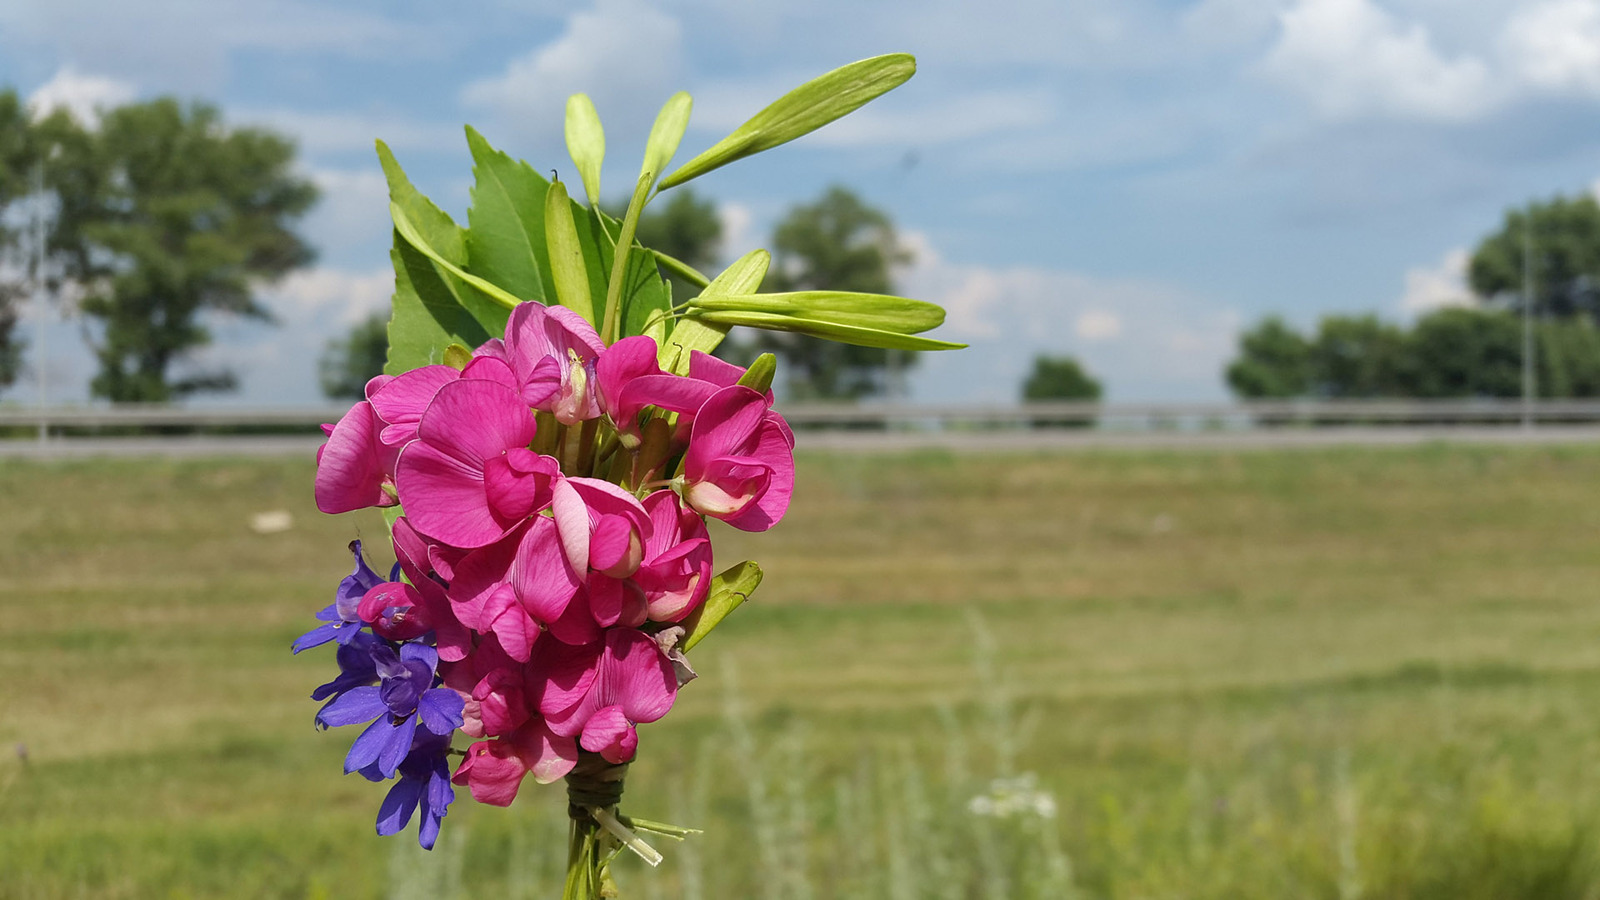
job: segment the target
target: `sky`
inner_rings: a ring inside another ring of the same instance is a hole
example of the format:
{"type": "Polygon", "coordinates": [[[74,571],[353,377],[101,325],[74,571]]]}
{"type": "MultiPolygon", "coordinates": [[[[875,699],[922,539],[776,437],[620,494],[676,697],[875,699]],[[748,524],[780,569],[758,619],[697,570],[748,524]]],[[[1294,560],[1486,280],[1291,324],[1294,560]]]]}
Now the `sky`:
{"type": "MultiPolygon", "coordinates": [[[[841,183],[891,214],[916,260],[897,275],[900,292],[945,305],[950,317],[934,336],[972,343],[969,350],[925,355],[910,380],[914,401],[1012,402],[1035,354],[1074,354],[1105,382],[1110,401],[1224,399],[1222,371],[1242,329],[1269,313],[1308,327],[1324,314],[1373,312],[1397,321],[1465,299],[1463,272],[1471,249],[1514,205],[1593,190],[1600,173],[1600,0],[922,0],[916,4],[845,0],[784,4],[730,0],[440,3],[317,0],[0,0],[0,79],[42,110],[65,104],[89,118],[96,107],[169,94],[218,104],[228,124],[273,127],[298,141],[301,169],[324,193],[299,229],[318,250],[317,264],[261,291],[279,325],[218,321],[202,361],[232,365],[243,382],[232,403],[317,403],[316,360],[328,340],[389,301],[387,200],[371,142],[382,137],[426,194],[463,221],[472,175],[461,127],[469,122],[498,146],[544,170],[572,171],[560,137],[567,94],[590,93],[608,130],[607,195],[628,188],[657,107],[677,89],[691,92],[696,106],[678,160],[686,160],[793,85],[851,60],[895,50],[916,54],[920,70],[908,84],[816,134],[698,179],[693,187],[719,204],[727,260],[764,243],[784,210],[841,183]]],[[[92,369],[77,322],[49,312],[25,325],[46,365],[7,398],[83,401],[92,369]]]]}

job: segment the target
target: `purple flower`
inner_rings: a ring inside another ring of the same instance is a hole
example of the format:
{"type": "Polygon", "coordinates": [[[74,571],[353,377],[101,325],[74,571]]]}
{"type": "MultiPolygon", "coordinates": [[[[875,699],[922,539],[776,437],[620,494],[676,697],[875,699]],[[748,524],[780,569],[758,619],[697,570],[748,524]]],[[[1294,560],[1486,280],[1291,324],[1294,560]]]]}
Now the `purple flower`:
{"type": "MultiPolygon", "coordinates": [[[[341,580],[335,595],[335,601],[315,616],[324,623],[296,639],[292,648],[294,653],[335,640],[346,645],[361,631],[362,622],[358,614],[359,603],[366,592],[386,581],[367,565],[362,555],[362,543],[358,540],[350,542],[349,548],[355,559],[355,568],[351,575],[341,580]]],[[[399,567],[397,562],[387,581],[399,581],[399,567]]]]}
{"type": "Polygon", "coordinates": [[[323,728],[371,722],[354,743],[345,761],[345,772],[357,772],[375,764],[383,778],[393,777],[410,752],[419,727],[436,736],[447,737],[463,723],[464,699],[452,689],[434,687],[438,656],[433,648],[417,643],[402,643],[397,654],[386,642],[374,641],[370,651],[379,684],[350,687],[319,711],[316,720],[323,728]]]}
{"type": "MultiPolygon", "coordinates": [[[[439,833],[440,824],[454,798],[447,755],[451,743],[449,735],[439,735],[425,729],[416,732],[410,751],[398,767],[399,780],[389,791],[380,807],[376,823],[379,836],[393,835],[404,829],[420,803],[422,814],[418,834],[419,844],[425,849],[432,849],[439,833]]],[[[375,762],[359,772],[373,782],[382,779],[375,762]]]]}

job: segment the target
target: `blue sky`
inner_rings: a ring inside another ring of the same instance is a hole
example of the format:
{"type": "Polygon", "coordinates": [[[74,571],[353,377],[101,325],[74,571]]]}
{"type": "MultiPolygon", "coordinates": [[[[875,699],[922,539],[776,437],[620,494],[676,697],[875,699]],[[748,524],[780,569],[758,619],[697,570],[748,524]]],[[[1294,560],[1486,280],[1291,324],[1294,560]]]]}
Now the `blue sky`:
{"type": "MultiPolygon", "coordinates": [[[[892,213],[918,258],[899,278],[904,292],[947,305],[951,316],[940,336],[973,342],[972,350],[929,355],[911,381],[914,398],[929,401],[1012,400],[1033,352],[1075,353],[1106,381],[1111,400],[1223,398],[1221,371],[1240,329],[1269,311],[1307,325],[1326,312],[1374,311],[1397,320],[1461,299],[1465,254],[1511,207],[1534,197],[1590,191],[1600,174],[1600,0],[1005,0],[902,3],[838,0],[779,5],[735,0],[429,3],[416,2],[0,0],[0,79],[43,107],[64,103],[78,109],[169,93],[216,102],[232,123],[271,125],[299,141],[303,167],[326,195],[302,229],[321,252],[316,266],[262,292],[282,327],[220,322],[208,358],[237,368],[249,403],[315,402],[315,360],[327,339],[388,300],[387,208],[371,140],[385,138],[421,187],[453,213],[464,212],[470,180],[463,122],[540,168],[571,169],[559,137],[565,96],[580,89],[592,95],[608,130],[608,193],[621,192],[658,104],[678,88],[695,94],[695,111],[681,157],[686,159],[797,82],[855,58],[901,49],[918,55],[920,72],[909,84],[823,132],[700,179],[695,187],[720,203],[731,257],[762,243],[785,208],[842,182],[892,213]]],[[[81,399],[91,368],[71,320],[45,326],[50,398],[81,399]]]]}

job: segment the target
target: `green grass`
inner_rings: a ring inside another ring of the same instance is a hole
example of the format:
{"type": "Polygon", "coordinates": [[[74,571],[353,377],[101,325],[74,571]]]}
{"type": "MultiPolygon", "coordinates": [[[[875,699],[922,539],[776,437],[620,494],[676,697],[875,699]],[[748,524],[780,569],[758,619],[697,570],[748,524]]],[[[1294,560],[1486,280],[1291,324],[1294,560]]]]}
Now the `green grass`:
{"type": "MultiPolygon", "coordinates": [[[[651,874],[625,863],[619,875],[627,897],[1286,897],[1487,898],[1600,897],[1595,848],[1600,781],[1600,448],[1428,449],[1098,454],[1003,458],[803,456],[796,507],[771,535],[717,532],[720,563],[755,557],[768,571],[762,590],[694,654],[700,674],[665,721],[645,727],[624,810],[706,828],[651,874]],[[992,777],[1027,772],[1056,800],[1055,819],[988,820],[966,810],[992,777]]],[[[360,535],[381,546],[384,529],[376,514],[322,517],[310,505],[311,465],[277,461],[5,463],[0,482],[0,897],[375,897],[401,894],[406,879],[440,878],[449,891],[532,897],[560,859],[560,789],[527,784],[514,810],[477,807],[463,794],[431,859],[371,834],[381,788],[338,773],[349,735],[314,732],[309,689],[329,677],[332,653],[286,651],[349,568],[344,543],[360,535]],[[294,513],[289,533],[255,535],[248,517],[273,508],[294,513]]]]}

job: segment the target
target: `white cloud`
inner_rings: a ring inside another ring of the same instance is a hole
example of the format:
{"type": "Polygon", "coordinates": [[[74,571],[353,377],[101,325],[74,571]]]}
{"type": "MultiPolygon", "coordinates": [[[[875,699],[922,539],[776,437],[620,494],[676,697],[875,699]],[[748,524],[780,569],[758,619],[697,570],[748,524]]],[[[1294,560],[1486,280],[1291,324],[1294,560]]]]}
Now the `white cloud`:
{"type": "Polygon", "coordinates": [[[754,212],[747,206],[736,202],[721,203],[717,208],[717,213],[722,229],[720,251],[723,258],[730,261],[742,255],[755,247],[757,243],[754,212]]]}
{"type": "Polygon", "coordinates": [[[1201,0],[1182,15],[1180,22],[1185,35],[1203,45],[1218,47],[1236,46],[1253,42],[1269,35],[1283,5],[1283,0],[1201,0]]]}
{"type": "Polygon", "coordinates": [[[1503,46],[1508,65],[1521,82],[1531,88],[1553,91],[1578,91],[1591,94],[1600,93],[1600,3],[1595,0],[1553,0],[1520,11],[1511,18],[1504,33],[1503,46]]]}
{"type": "Polygon", "coordinates": [[[301,150],[310,153],[373,153],[375,139],[381,139],[394,150],[452,151],[464,147],[465,141],[459,124],[433,123],[396,116],[370,115],[350,111],[320,112],[280,108],[276,109],[246,109],[229,115],[234,121],[265,126],[292,136],[301,150]]]}
{"type": "Polygon", "coordinates": [[[321,192],[321,197],[306,218],[301,231],[323,257],[345,258],[349,255],[378,252],[389,243],[392,227],[388,212],[388,190],[384,177],[375,164],[372,168],[351,170],[316,169],[309,176],[321,192]]]}
{"type": "Polygon", "coordinates": [[[85,74],[70,64],[60,68],[53,77],[28,96],[28,107],[35,118],[43,118],[57,109],[65,108],[80,122],[92,127],[98,123],[98,114],[100,110],[128,103],[137,96],[137,88],[131,83],[108,77],[85,74]]]}
{"type": "Polygon", "coordinates": [[[1166,283],[1144,279],[1103,277],[1072,271],[1031,266],[994,267],[953,262],[942,257],[924,236],[912,233],[905,238],[918,252],[918,259],[899,283],[908,295],[942,304],[948,312],[946,324],[932,336],[971,343],[966,351],[924,354],[916,380],[916,393],[922,400],[1014,400],[1033,353],[1071,354],[1080,358],[1117,399],[1218,399],[1222,396],[1221,371],[1234,348],[1240,318],[1237,313],[1166,283]]]}
{"type": "Polygon", "coordinates": [[[646,134],[661,102],[674,92],[683,72],[682,29],[676,18],[636,0],[597,0],[593,8],[568,15],[564,31],[556,38],[513,60],[501,75],[468,84],[460,94],[464,103],[492,113],[526,137],[541,138],[561,134],[568,95],[581,91],[590,95],[607,127],[608,138],[639,136],[646,134]]]}
{"type": "MultiPolygon", "coordinates": [[[[324,336],[330,336],[360,321],[371,313],[383,310],[389,304],[394,288],[394,272],[387,266],[381,269],[358,271],[319,267],[296,271],[262,292],[265,303],[288,325],[309,325],[324,336]]],[[[308,333],[287,327],[283,333],[286,339],[296,343],[307,343],[308,333]]],[[[312,351],[320,351],[322,343],[319,339],[312,346],[312,351]]]]}
{"type": "Polygon", "coordinates": [[[1437,48],[1423,23],[1403,23],[1370,0],[1301,0],[1292,8],[1281,14],[1281,37],[1260,65],[1260,72],[1310,102],[1320,113],[1337,119],[1371,115],[1441,121],[1466,121],[1494,107],[1503,96],[1486,62],[1469,54],[1447,59],[1437,48]]]}
{"type": "Polygon", "coordinates": [[[1074,328],[1078,337],[1088,341],[1100,341],[1112,339],[1120,335],[1122,331],[1122,320],[1114,313],[1102,310],[1088,310],[1078,316],[1074,328]]]}
{"type": "Polygon", "coordinates": [[[1435,265],[1409,268],[1405,274],[1405,288],[1399,303],[1402,310],[1408,315],[1420,315],[1439,308],[1475,305],[1476,301],[1467,284],[1467,274],[1470,256],[1465,248],[1449,250],[1435,265]]]}

